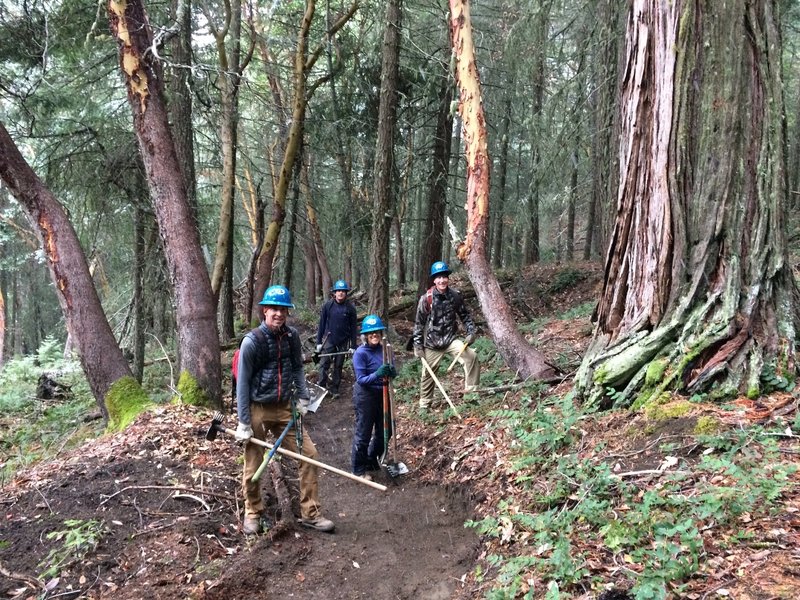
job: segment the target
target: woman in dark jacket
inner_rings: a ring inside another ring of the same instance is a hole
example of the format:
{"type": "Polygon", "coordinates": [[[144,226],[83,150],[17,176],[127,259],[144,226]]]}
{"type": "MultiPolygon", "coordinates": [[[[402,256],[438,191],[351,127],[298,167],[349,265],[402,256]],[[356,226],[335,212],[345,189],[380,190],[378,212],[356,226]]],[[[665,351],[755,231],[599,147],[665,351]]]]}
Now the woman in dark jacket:
{"type": "Polygon", "coordinates": [[[361,332],[364,343],[356,351],[353,357],[353,364],[356,380],[354,387],[353,400],[355,415],[354,433],[351,454],[352,473],[369,480],[373,479],[366,471],[380,470],[379,460],[384,452],[384,423],[383,404],[384,386],[388,386],[389,380],[397,375],[393,365],[384,360],[382,339],[385,328],[380,318],[376,315],[368,315],[363,319],[361,332]]]}

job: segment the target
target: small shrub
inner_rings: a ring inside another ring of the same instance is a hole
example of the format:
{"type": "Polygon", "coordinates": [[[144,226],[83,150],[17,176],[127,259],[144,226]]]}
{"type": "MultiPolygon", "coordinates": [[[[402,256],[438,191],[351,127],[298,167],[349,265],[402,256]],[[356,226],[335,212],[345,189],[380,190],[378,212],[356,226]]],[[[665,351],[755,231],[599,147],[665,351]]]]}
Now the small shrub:
{"type": "Polygon", "coordinates": [[[102,538],[108,531],[103,522],[96,520],[83,521],[79,520],[67,520],[63,523],[68,528],[46,534],[47,540],[54,540],[60,544],[51,550],[43,561],[39,563],[38,568],[44,569],[40,575],[40,579],[49,579],[55,577],[65,568],[69,565],[80,560],[96,548],[102,538]]]}
{"type": "Polygon", "coordinates": [[[568,268],[557,273],[555,277],[546,290],[551,294],[560,292],[574,286],[579,282],[585,279],[587,275],[576,269],[572,268],[568,268]]]}

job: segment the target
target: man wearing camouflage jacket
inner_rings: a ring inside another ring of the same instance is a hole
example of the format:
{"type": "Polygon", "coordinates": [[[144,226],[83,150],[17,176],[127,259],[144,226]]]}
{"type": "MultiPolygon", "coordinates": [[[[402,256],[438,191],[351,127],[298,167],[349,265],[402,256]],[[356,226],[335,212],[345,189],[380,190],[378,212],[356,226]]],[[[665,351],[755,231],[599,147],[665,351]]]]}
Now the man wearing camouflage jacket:
{"type": "MultiPolygon", "coordinates": [[[[434,285],[420,298],[417,308],[413,333],[414,356],[425,359],[434,372],[445,355],[459,356],[458,360],[463,365],[465,374],[465,392],[477,391],[480,377],[480,367],[476,352],[468,347],[476,340],[476,327],[460,293],[449,286],[450,269],[444,261],[438,261],[432,264],[430,275],[434,285]],[[456,338],[459,319],[467,332],[463,341],[456,338]]],[[[421,378],[420,408],[426,409],[433,399],[435,383],[425,368],[423,368],[421,378]]]]}

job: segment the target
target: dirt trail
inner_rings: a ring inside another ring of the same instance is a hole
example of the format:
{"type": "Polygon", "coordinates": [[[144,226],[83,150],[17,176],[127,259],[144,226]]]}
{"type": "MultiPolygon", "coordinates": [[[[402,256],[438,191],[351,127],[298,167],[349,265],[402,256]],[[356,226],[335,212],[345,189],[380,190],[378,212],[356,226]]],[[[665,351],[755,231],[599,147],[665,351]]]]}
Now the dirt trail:
{"type": "MultiPolygon", "coordinates": [[[[376,479],[390,488],[383,493],[322,470],[319,478],[324,514],[336,522],[336,534],[324,534],[298,527],[275,535],[248,539],[239,532],[241,510],[239,445],[223,434],[212,443],[202,437],[210,422],[210,415],[188,407],[168,406],[142,416],[123,434],[101,438],[59,460],[37,466],[0,491],[4,515],[0,532],[0,568],[11,576],[0,578],[0,596],[26,598],[34,596],[33,582],[25,583],[25,577],[40,577],[49,563],[47,553],[64,546],[49,533],[76,529],[63,523],[67,520],[101,520],[105,531],[94,551],[60,569],[60,578],[42,578],[52,586],[44,598],[115,598],[277,599],[450,598],[459,592],[459,579],[474,567],[479,538],[463,526],[471,506],[463,490],[422,483],[404,455],[412,473],[392,480],[384,471],[376,479]]],[[[307,425],[323,461],[348,471],[352,424],[351,390],[343,386],[344,396],[335,400],[326,399],[318,414],[309,416],[307,425]]],[[[282,468],[296,500],[296,469],[290,460],[283,460],[282,468]]],[[[269,493],[273,520],[277,519],[277,503],[268,476],[263,488],[269,493]]],[[[233,427],[236,418],[230,415],[227,425],[233,427]]]]}

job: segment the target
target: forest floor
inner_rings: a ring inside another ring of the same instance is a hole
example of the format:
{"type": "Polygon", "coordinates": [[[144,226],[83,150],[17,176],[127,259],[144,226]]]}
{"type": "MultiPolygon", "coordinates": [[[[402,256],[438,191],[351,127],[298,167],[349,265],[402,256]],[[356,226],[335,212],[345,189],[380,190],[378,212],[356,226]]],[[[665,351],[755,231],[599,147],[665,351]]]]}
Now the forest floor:
{"type": "MultiPolygon", "coordinates": [[[[287,485],[298,515],[296,466],[290,458],[277,461],[262,485],[268,498],[268,532],[255,538],[241,534],[241,446],[222,432],[213,442],[205,438],[213,417],[210,411],[174,404],[160,406],[140,416],[125,432],[96,438],[23,471],[0,490],[0,598],[228,599],[460,599],[484,597],[490,591],[492,567],[486,559],[508,540],[480,536],[464,522],[492,515],[499,503],[514,496],[513,442],[457,392],[462,380],[455,372],[443,378],[464,415],[460,420],[440,407],[420,417],[413,401],[417,379],[398,377],[398,456],[409,468],[408,474],[393,478],[382,470],[375,479],[388,487],[384,493],[320,469],[320,493],[324,514],[337,524],[333,534],[309,531],[281,512],[280,487],[287,485]]],[[[703,556],[709,567],[681,597],[700,599],[722,597],[759,600],[800,597],[800,484],[796,472],[778,510],[731,525],[751,531],[746,544],[736,548],[708,546],[703,556]]],[[[578,363],[593,331],[585,307],[596,298],[602,274],[597,264],[570,268],[538,266],[505,288],[520,322],[539,321],[533,342],[543,350],[567,375],[578,363]]],[[[642,413],[617,412],[583,424],[581,449],[587,456],[604,447],[604,455],[591,458],[613,462],[616,470],[631,473],[656,470],[664,463],[658,440],[689,438],[699,416],[712,413],[731,427],[777,419],[792,419],[797,410],[797,399],[785,393],[755,403],[743,401],[729,409],[699,404],[691,414],[646,427],[642,413]]],[[[353,417],[349,385],[353,378],[347,366],[340,399],[326,398],[317,414],[307,417],[307,427],[323,462],[348,471],[353,417]]],[[[585,568],[611,586],[621,571],[615,556],[596,544],[585,568]]],[[[621,599],[627,595],[594,590],[554,597],[621,599]]],[[[411,329],[411,314],[392,322],[398,342],[404,342],[411,329]]],[[[495,395],[497,406],[518,406],[518,391],[495,395]]],[[[530,580],[520,590],[542,599],[547,590],[530,580]]],[[[797,438],[790,435],[780,442],[787,454],[798,453],[797,438]]],[[[227,406],[225,426],[235,429],[236,419],[227,406]]],[[[570,385],[566,381],[549,392],[563,395],[570,385]]],[[[398,363],[411,359],[399,348],[398,363]]],[[[686,457],[695,450],[687,444],[686,457]]]]}

